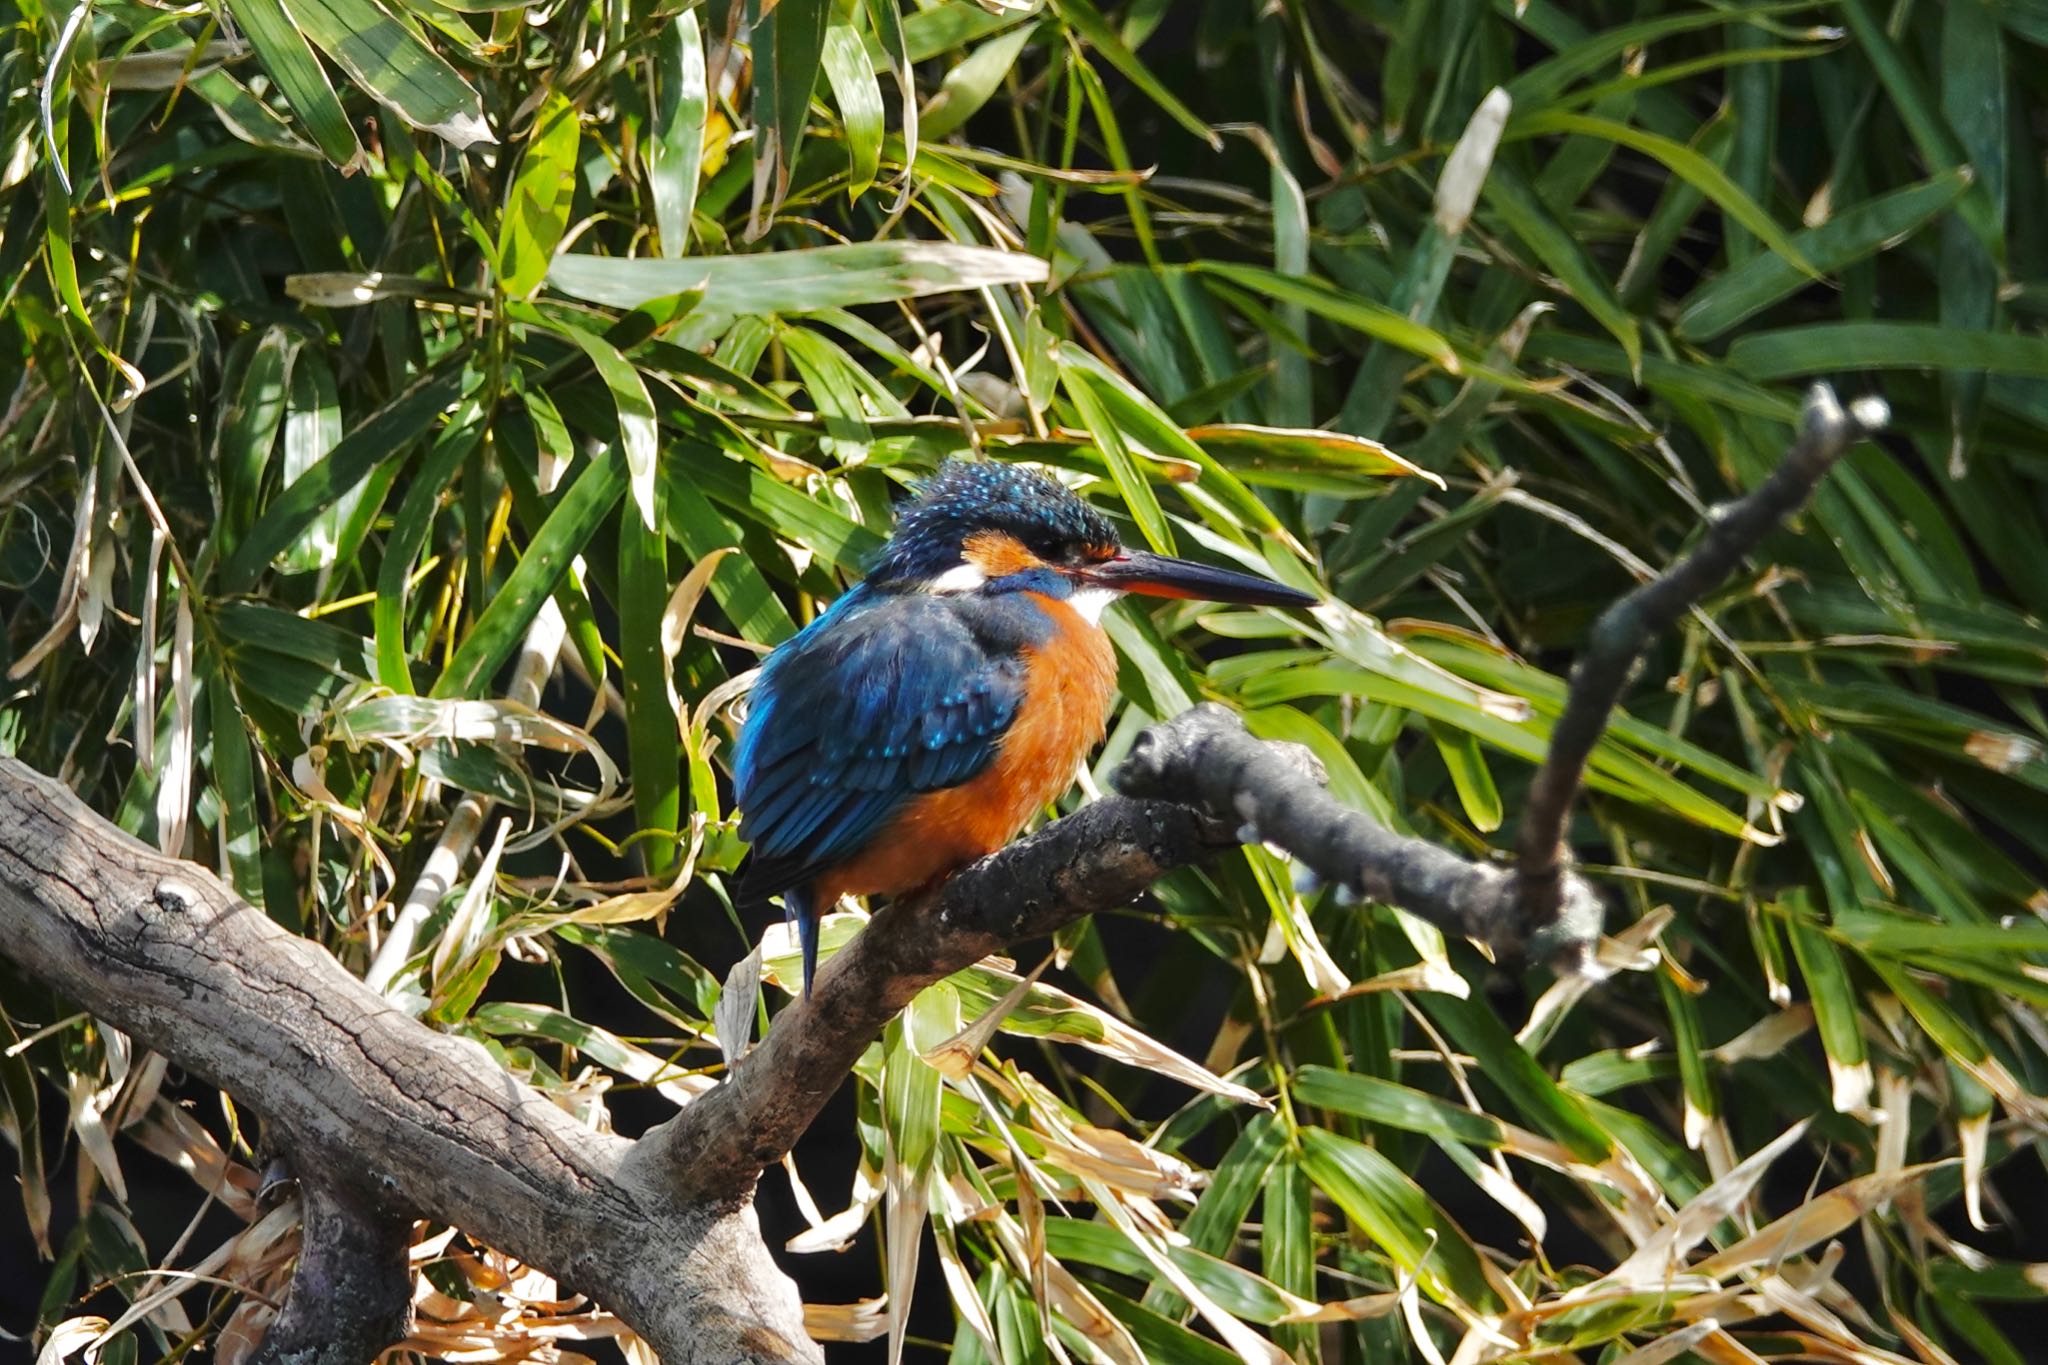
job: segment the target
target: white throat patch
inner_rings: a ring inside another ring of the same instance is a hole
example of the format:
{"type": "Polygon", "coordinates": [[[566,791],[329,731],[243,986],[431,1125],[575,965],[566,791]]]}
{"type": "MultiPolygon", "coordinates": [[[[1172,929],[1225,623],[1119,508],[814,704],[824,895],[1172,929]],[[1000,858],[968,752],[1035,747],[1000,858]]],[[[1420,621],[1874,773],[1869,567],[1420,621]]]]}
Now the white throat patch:
{"type": "Polygon", "coordinates": [[[1077,588],[1066,600],[1067,605],[1091,625],[1099,624],[1100,618],[1107,606],[1122,596],[1121,592],[1109,588],[1093,586],[1077,588]]]}

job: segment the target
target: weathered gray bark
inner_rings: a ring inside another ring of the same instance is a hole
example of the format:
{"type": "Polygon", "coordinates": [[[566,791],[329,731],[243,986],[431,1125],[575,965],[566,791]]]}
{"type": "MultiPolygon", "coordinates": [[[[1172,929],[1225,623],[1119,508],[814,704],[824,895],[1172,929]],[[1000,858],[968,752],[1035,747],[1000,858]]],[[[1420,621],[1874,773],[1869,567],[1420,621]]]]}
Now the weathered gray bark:
{"type": "Polygon", "coordinates": [[[804,1333],[800,1300],[760,1239],[751,1208],[751,1178],[709,1199],[687,1198],[627,1169],[631,1141],[586,1130],[566,1112],[507,1073],[478,1045],[434,1031],[385,1003],[318,946],[283,930],[196,865],[164,856],[95,815],[59,783],[0,759],[0,952],[92,1013],[223,1088],[263,1115],[299,1170],[323,1173],[314,1196],[338,1215],[313,1219],[304,1256],[328,1283],[356,1287],[346,1302],[294,1292],[279,1325],[293,1328],[287,1347],[352,1336],[358,1306],[388,1306],[381,1239],[361,1229],[422,1217],[454,1225],[575,1287],[616,1311],[672,1365],[822,1359],[804,1333]]]}
{"type": "Polygon", "coordinates": [[[251,1365],[358,1365],[408,1334],[414,1280],[408,1258],[413,1220],[380,1211],[372,1200],[321,1174],[308,1174],[298,1180],[302,1212],[301,1249],[282,1311],[266,1335],[251,1365]]]}

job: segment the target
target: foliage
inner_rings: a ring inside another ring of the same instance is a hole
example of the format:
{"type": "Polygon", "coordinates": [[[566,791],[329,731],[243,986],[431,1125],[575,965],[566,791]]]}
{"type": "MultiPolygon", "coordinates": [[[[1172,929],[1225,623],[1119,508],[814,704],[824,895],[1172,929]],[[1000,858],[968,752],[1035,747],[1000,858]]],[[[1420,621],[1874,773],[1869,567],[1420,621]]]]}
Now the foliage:
{"type": "MultiPolygon", "coordinates": [[[[1,160],[0,749],[60,775],[138,835],[221,868],[243,896],[359,967],[404,1003],[604,1125],[615,1086],[688,1102],[752,1009],[719,1009],[722,977],[761,931],[728,912],[736,843],[721,767],[747,668],[859,573],[899,485],[957,452],[1057,467],[1150,544],[1219,556],[1329,594],[1315,616],[1138,603],[1111,613],[1124,704],[1098,774],[1148,721],[1214,696],[1321,755],[1344,799],[1465,850],[1503,844],[1590,614],[1681,547],[1711,503],[1769,468],[1807,375],[1878,370],[1900,434],[1837,471],[1802,526],[1662,646],[1595,761],[1575,844],[1613,889],[1616,979],[1598,987],[1504,973],[1396,911],[1303,894],[1265,849],[1165,883],[1134,926],[1082,926],[1061,942],[1062,989],[986,965],[923,994],[862,1067],[852,1208],[798,1238],[818,1250],[877,1227],[889,1302],[814,1312],[826,1334],[899,1329],[927,1218],[956,1316],[956,1361],[1490,1358],[1505,1354],[2021,1360],[1994,1307],[2048,1288],[1988,1226],[2000,1174],[2036,1163],[2048,1083],[2044,664],[2048,542],[2036,428],[2048,412],[2048,344],[2029,330],[2048,289],[2038,6],[1466,0],[1269,5],[936,0],[703,6],[252,0],[187,6],[23,3],[7,35],[1,160]],[[463,800],[490,812],[457,879],[392,925],[463,800]],[[568,988],[596,963],[632,994],[639,1022],[606,1031],[568,988]],[[999,1040],[940,1046],[1000,1004],[999,1040]],[[555,652],[578,684],[541,698],[555,652]]],[[[54,1255],[44,1321],[139,1299],[108,1359],[152,1357],[226,1328],[230,1357],[268,1310],[222,1283],[281,1286],[288,1224],[253,1200],[254,1133],[170,1102],[163,1065],[10,977],[0,1078],[29,1227],[54,1255]],[[127,1217],[130,1142],[177,1159],[249,1228],[215,1255],[144,1242],[127,1217]],[[69,1116],[84,1216],[53,1217],[47,1113],[69,1116]]],[[[420,1349],[516,1352],[605,1321],[440,1232],[428,1244],[420,1349]]],[[[788,988],[789,944],[769,930],[768,979],[788,988]]]]}

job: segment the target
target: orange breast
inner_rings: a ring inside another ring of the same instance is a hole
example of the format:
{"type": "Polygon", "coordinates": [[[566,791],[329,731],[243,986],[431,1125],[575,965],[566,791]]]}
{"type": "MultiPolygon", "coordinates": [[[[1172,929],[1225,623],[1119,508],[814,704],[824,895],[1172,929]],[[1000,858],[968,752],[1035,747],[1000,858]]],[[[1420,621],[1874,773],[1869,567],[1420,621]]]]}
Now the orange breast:
{"type": "Polygon", "coordinates": [[[921,888],[1003,846],[1048,802],[1067,790],[1082,760],[1104,735],[1115,678],[1114,655],[1106,635],[1061,601],[1032,593],[1056,626],[1048,642],[1028,652],[1025,696],[992,764],[963,785],[920,796],[862,853],[817,881],[820,902],[828,906],[842,894],[893,894],[921,888]]]}

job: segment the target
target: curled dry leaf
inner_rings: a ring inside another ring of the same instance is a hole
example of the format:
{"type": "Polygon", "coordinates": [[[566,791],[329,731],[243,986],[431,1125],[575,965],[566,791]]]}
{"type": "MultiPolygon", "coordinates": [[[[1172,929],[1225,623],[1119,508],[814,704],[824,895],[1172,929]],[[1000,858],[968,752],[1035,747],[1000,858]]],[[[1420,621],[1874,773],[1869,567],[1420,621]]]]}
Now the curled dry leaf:
{"type": "Polygon", "coordinates": [[[1041,1134],[1047,1161],[1078,1177],[1097,1179],[1108,1185],[1153,1199],[1192,1199],[1207,1179],[1202,1173],[1176,1158],[1144,1146],[1121,1132],[1076,1123],[1070,1131],[1071,1141],[1041,1134]]]}
{"type": "Polygon", "coordinates": [[[184,1109],[159,1097],[149,1106],[142,1120],[124,1130],[145,1149],[186,1173],[202,1189],[210,1191],[231,1213],[245,1220],[254,1216],[256,1209],[254,1194],[260,1180],[257,1171],[230,1160],[215,1138],[184,1109]]]}
{"type": "MultiPolygon", "coordinates": [[[[807,1230],[789,1239],[784,1248],[793,1253],[837,1252],[845,1250],[864,1228],[883,1191],[880,1173],[864,1158],[856,1168],[848,1207],[839,1213],[812,1223],[807,1230]]],[[[816,1207],[806,1196],[804,1201],[810,1204],[807,1215],[816,1207]]],[[[790,1167],[791,1179],[796,1180],[795,1170],[790,1167]]]]}
{"type": "Polygon", "coordinates": [[[99,1342],[102,1334],[109,1324],[107,1318],[87,1315],[67,1319],[52,1329],[36,1358],[36,1365],[60,1365],[75,1353],[82,1353],[83,1365],[94,1365],[99,1355],[99,1342]]]}
{"type": "Polygon", "coordinates": [[[1715,1318],[1708,1317],[1664,1335],[1654,1341],[1615,1360],[1612,1365],[1665,1365],[1697,1347],[1703,1341],[1720,1330],[1720,1324],[1715,1318]]]}
{"type": "Polygon", "coordinates": [[[668,598],[659,625],[659,642],[666,665],[664,674],[668,687],[668,702],[679,726],[688,729],[688,708],[676,690],[674,678],[674,664],[688,635],[689,626],[716,569],[727,556],[735,552],[737,547],[721,547],[702,557],[681,580],[668,598]]]}
{"type": "Polygon", "coordinates": [[[1709,1051],[1707,1055],[1724,1064],[1774,1058],[1788,1045],[1811,1029],[1815,1020],[1810,1002],[1801,1002],[1773,1012],[1727,1042],[1709,1051]]]}

